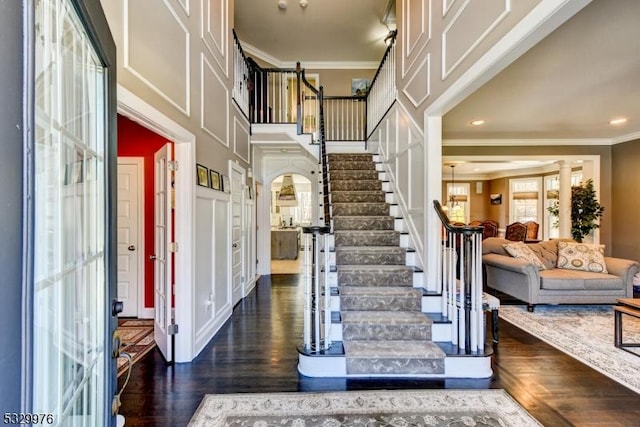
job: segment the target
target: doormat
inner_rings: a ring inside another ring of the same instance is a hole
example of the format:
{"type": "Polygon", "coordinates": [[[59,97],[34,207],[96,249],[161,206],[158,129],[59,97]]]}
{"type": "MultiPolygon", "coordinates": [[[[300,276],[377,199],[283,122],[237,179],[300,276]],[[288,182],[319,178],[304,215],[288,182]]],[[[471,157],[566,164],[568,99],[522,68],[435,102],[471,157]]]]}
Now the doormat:
{"type": "Polygon", "coordinates": [[[504,390],[492,389],[488,390],[428,390],[358,391],[315,393],[280,393],[258,394],[251,393],[206,395],[189,423],[189,427],[218,426],[265,426],[414,426],[515,426],[520,427],[541,425],[504,390]]]}
{"type": "MultiPolygon", "coordinates": [[[[154,340],[154,319],[119,319],[117,329],[120,334],[121,340],[121,344],[120,351],[127,353],[131,356],[131,363],[132,365],[139,360],[157,345],[154,340]]],[[[117,361],[117,375],[120,376],[127,371],[127,359],[123,357],[119,357],[117,361]]]]}

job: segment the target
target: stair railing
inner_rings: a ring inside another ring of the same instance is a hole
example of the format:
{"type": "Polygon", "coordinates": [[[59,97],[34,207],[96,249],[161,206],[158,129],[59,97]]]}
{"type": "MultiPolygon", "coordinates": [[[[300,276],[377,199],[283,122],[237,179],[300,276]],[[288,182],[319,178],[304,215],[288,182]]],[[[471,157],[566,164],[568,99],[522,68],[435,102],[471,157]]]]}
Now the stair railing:
{"type": "Polygon", "coordinates": [[[304,250],[304,288],[303,351],[308,354],[321,352],[329,349],[331,345],[330,335],[331,331],[331,296],[328,279],[329,251],[329,228],[325,226],[307,226],[302,228],[305,237],[304,250]]]}
{"type": "Polygon", "coordinates": [[[249,102],[253,89],[253,83],[250,78],[251,72],[250,67],[250,63],[245,55],[235,30],[233,30],[234,50],[234,77],[233,98],[240,109],[249,118],[249,102]]]}
{"type": "Polygon", "coordinates": [[[485,334],[484,313],[482,307],[482,226],[453,225],[438,201],[433,200],[434,207],[442,223],[443,230],[442,249],[438,256],[441,270],[437,274],[441,278],[442,308],[442,315],[451,321],[451,328],[452,344],[456,345],[467,354],[484,353],[485,334]]]}
{"type": "Polygon", "coordinates": [[[373,79],[366,97],[367,115],[366,130],[365,141],[370,136],[396,100],[397,95],[396,84],[396,60],[395,43],[397,35],[397,29],[389,33],[387,40],[389,44],[373,79]]]}
{"type": "Polygon", "coordinates": [[[367,110],[366,95],[359,96],[324,96],[324,104],[327,139],[331,141],[364,141],[366,134],[366,124],[367,110]]]}

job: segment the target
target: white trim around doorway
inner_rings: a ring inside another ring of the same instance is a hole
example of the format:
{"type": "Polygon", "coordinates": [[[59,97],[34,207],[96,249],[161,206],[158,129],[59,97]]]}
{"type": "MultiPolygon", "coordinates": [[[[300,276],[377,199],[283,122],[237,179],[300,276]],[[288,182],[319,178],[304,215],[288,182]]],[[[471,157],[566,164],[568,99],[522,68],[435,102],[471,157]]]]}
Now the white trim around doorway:
{"type": "Polygon", "coordinates": [[[193,285],[195,242],[194,234],[195,214],[194,182],[192,178],[195,174],[195,135],[122,86],[118,84],[117,103],[119,113],[139,123],[145,127],[173,142],[175,153],[174,158],[179,164],[175,179],[175,239],[179,246],[179,250],[175,254],[175,302],[174,311],[175,323],[179,325],[179,333],[175,335],[175,363],[190,362],[194,356],[194,334],[192,309],[193,293],[193,285]]]}

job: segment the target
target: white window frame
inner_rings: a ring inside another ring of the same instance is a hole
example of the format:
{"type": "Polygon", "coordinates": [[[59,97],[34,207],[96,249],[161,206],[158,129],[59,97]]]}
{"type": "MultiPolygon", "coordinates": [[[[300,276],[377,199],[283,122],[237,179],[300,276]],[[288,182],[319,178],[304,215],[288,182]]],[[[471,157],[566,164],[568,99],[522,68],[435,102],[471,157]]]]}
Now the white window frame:
{"type": "Polygon", "coordinates": [[[515,219],[514,196],[514,188],[517,183],[522,182],[536,182],[538,188],[537,192],[538,192],[537,204],[536,221],[539,224],[543,224],[543,181],[541,176],[535,177],[519,178],[509,179],[509,223],[513,223],[519,220],[515,219]]]}
{"type": "MultiPolygon", "coordinates": [[[[470,183],[460,182],[453,183],[449,182],[446,186],[446,193],[445,195],[446,199],[443,204],[443,205],[448,207],[449,210],[451,207],[449,204],[449,194],[462,195],[466,196],[466,202],[459,202],[465,204],[464,207],[465,210],[464,215],[464,222],[468,224],[470,220],[471,201],[470,192],[470,183]]],[[[451,215],[449,212],[449,216],[452,221],[451,215]]]]}

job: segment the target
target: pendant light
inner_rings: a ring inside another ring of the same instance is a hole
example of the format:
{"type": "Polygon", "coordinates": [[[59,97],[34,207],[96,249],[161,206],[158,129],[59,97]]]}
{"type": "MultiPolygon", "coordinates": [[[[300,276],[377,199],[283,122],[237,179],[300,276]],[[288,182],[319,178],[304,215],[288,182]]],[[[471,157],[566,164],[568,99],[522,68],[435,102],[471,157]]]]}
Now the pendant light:
{"type": "Polygon", "coordinates": [[[287,207],[297,206],[298,202],[297,201],[296,192],[294,184],[293,177],[291,174],[285,174],[283,178],[282,184],[276,201],[276,206],[287,207]]]}

